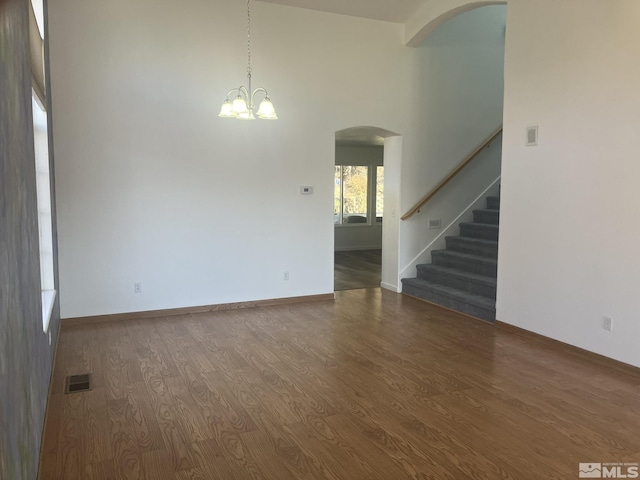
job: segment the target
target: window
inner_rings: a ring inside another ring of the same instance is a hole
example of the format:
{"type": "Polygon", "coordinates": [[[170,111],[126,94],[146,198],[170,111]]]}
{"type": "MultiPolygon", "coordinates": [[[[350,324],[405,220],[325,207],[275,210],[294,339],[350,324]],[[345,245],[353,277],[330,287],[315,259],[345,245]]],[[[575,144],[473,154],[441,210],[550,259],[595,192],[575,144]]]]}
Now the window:
{"type": "Polygon", "coordinates": [[[375,167],[346,165],[335,165],[334,205],[334,223],[338,225],[347,224],[370,224],[382,221],[383,207],[383,184],[384,178],[382,166],[375,167]],[[369,205],[375,205],[375,211],[370,211],[369,205]]]}
{"type": "Polygon", "coordinates": [[[38,101],[36,93],[32,97],[32,101],[36,171],[36,178],[38,213],[40,264],[42,299],[43,331],[47,332],[56,292],[54,287],[52,225],[49,161],[47,124],[47,114],[38,101]]]}
{"type": "Polygon", "coordinates": [[[54,280],[53,245],[49,156],[48,126],[47,122],[44,60],[44,33],[43,4],[42,0],[31,0],[30,5],[30,39],[32,86],[32,104],[34,143],[36,170],[36,181],[38,216],[39,244],[43,331],[47,333],[56,294],[54,280]]]}

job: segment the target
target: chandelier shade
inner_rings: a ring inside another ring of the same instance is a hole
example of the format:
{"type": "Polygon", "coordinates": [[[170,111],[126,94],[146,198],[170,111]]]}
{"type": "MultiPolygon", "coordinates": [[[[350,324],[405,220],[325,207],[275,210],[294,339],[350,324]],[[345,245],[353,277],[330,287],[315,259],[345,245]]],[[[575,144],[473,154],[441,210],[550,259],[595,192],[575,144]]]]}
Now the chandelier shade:
{"type": "Polygon", "coordinates": [[[261,103],[257,113],[257,116],[262,119],[277,119],[277,115],[276,115],[274,107],[271,101],[267,95],[261,103]]]}
{"type": "Polygon", "coordinates": [[[247,104],[246,100],[240,95],[238,95],[232,104],[232,113],[237,114],[235,115],[240,115],[247,112],[248,111],[247,104]]]}
{"type": "Polygon", "coordinates": [[[227,118],[231,117],[235,117],[235,115],[233,112],[233,107],[232,103],[228,100],[225,100],[225,101],[222,106],[219,115],[219,117],[223,117],[227,118]]]}

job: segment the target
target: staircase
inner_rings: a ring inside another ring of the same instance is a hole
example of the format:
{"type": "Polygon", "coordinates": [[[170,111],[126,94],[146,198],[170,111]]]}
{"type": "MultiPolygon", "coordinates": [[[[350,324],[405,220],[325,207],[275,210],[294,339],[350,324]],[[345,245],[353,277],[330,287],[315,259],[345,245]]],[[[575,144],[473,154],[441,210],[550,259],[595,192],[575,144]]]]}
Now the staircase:
{"type": "Polygon", "coordinates": [[[417,265],[417,278],[402,279],[403,293],[429,301],[483,320],[495,321],[495,310],[500,197],[487,197],[487,209],[473,210],[473,222],[460,224],[460,235],[446,237],[446,250],[431,251],[432,263],[417,265]]]}

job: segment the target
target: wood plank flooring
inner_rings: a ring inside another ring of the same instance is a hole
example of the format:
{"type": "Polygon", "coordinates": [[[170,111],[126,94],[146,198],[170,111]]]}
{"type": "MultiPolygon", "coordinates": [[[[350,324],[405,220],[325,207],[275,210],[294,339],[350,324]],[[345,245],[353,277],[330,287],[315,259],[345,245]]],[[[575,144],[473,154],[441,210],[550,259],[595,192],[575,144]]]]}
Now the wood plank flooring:
{"type": "Polygon", "coordinates": [[[376,250],[344,251],[335,252],[334,269],[334,290],[338,291],[363,288],[380,287],[381,279],[381,262],[382,250],[376,250]]]}
{"type": "Polygon", "coordinates": [[[331,301],[68,327],[62,330],[53,378],[39,479],[133,479],[166,480],[199,479],[331,480],[472,479],[576,479],[579,462],[640,462],[640,375],[612,369],[562,346],[547,345],[422,302],[378,289],[338,292],[335,303],[331,301]],[[65,375],[93,372],[93,391],[64,395],[65,375]]]}

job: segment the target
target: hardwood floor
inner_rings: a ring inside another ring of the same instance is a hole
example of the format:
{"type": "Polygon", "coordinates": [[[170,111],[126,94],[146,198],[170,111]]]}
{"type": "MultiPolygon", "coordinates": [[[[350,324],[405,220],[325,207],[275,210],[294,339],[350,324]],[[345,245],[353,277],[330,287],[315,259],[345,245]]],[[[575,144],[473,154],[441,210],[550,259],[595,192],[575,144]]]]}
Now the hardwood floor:
{"type": "Polygon", "coordinates": [[[335,303],[331,301],[68,327],[62,329],[52,385],[39,479],[222,479],[311,480],[490,479],[578,479],[578,462],[640,462],[640,376],[605,366],[568,348],[545,344],[407,297],[378,289],[338,292],[335,303]],[[65,375],[93,372],[95,386],[91,392],[63,394],[65,375]]]}
{"type": "Polygon", "coordinates": [[[380,287],[381,279],[381,259],[382,253],[380,249],[376,250],[346,251],[335,252],[334,267],[334,290],[338,291],[356,289],[376,287],[380,287]]]}

